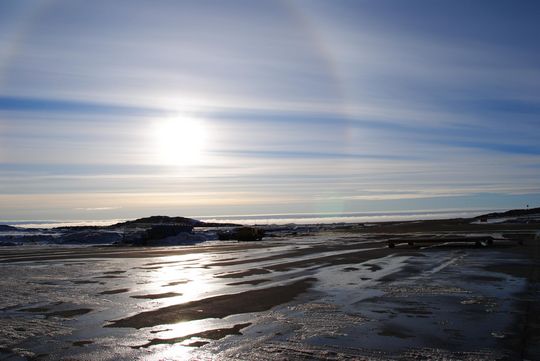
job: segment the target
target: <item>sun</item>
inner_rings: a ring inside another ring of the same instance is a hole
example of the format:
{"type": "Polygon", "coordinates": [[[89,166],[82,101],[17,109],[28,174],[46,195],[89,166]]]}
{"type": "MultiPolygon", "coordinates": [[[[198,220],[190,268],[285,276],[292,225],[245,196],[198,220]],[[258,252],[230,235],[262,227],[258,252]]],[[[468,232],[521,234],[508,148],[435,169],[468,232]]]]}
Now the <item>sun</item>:
{"type": "Polygon", "coordinates": [[[156,124],[155,131],[155,138],[158,162],[162,164],[173,165],[194,165],[199,164],[202,160],[206,144],[207,132],[202,120],[188,117],[177,117],[175,118],[162,120],[156,124]]]}

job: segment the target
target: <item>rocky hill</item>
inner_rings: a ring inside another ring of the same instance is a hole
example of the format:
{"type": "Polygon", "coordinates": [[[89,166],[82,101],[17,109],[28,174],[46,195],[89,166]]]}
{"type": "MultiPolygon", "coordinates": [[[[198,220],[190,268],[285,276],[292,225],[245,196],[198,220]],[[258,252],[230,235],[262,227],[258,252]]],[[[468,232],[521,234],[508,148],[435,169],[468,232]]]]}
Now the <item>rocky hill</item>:
{"type": "Polygon", "coordinates": [[[109,228],[136,228],[143,227],[151,225],[180,225],[196,227],[230,227],[241,226],[237,224],[227,223],[218,223],[206,222],[190,218],[177,216],[176,217],[164,216],[151,216],[149,217],[140,218],[138,219],[119,223],[109,226],[109,228]]]}
{"type": "Polygon", "coordinates": [[[150,225],[188,225],[194,227],[200,226],[204,226],[205,223],[201,221],[189,218],[183,217],[156,216],[155,216],[151,216],[129,221],[119,223],[109,226],[109,228],[128,228],[145,226],[150,225]]]}

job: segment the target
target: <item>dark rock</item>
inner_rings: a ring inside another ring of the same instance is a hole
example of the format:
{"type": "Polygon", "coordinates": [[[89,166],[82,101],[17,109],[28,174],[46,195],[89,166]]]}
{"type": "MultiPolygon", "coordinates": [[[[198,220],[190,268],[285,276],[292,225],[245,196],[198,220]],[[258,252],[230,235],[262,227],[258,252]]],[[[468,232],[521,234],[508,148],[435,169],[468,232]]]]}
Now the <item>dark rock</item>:
{"type": "Polygon", "coordinates": [[[109,227],[113,228],[117,228],[121,227],[126,228],[146,228],[161,225],[186,226],[194,227],[204,225],[204,222],[189,218],[181,217],[155,216],[150,216],[152,217],[147,217],[115,224],[109,227]]]}
{"type": "Polygon", "coordinates": [[[259,228],[251,227],[241,227],[236,229],[224,232],[217,233],[220,240],[228,240],[249,241],[261,241],[264,235],[264,230],[259,228]]]}
{"type": "Polygon", "coordinates": [[[138,246],[163,246],[172,245],[193,244],[206,241],[206,237],[202,235],[192,233],[193,226],[189,225],[185,225],[173,224],[169,225],[164,224],[154,225],[145,230],[140,230],[124,233],[123,243],[138,246]]]}
{"type": "Polygon", "coordinates": [[[148,240],[158,240],[174,236],[182,232],[192,232],[193,228],[193,225],[171,224],[161,224],[157,225],[150,226],[152,227],[146,231],[148,240]]]}
{"type": "Polygon", "coordinates": [[[113,229],[122,228],[124,229],[129,228],[146,228],[157,225],[178,225],[196,227],[221,227],[230,226],[235,227],[239,226],[238,224],[222,223],[209,223],[190,218],[182,217],[156,216],[152,216],[129,221],[123,222],[112,225],[108,227],[113,229]]]}
{"type": "Polygon", "coordinates": [[[57,239],[52,235],[38,234],[34,234],[20,233],[18,234],[8,235],[4,236],[0,236],[0,242],[14,243],[18,244],[29,243],[48,243],[53,242],[57,239]]]}
{"type": "Polygon", "coordinates": [[[64,235],[62,235],[58,241],[58,243],[67,244],[109,244],[120,241],[122,239],[122,235],[116,232],[101,231],[89,230],[81,230],[83,231],[70,232],[64,235]]]}
{"type": "Polygon", "coordinates": [[[21,244],[19,244],[14,242],[4,241],[0,241],[0,246],[17,246],[21,244]]]}
{"type": "Polygon", "coordinates": [[[16,227],[12,227],[14,226],[0,224],[0,231],[16,231],[19,229],[16,227]]]}
{"type": "Polygon", "coordinates": [[[188,232],[181,232],[176,235],[156,240],[150,240],[147,245],[152,246],[166,246],[187,245],[191,245],[203,242],[207,240],[205,236],[201,234],[192,233],[188,232]]]}

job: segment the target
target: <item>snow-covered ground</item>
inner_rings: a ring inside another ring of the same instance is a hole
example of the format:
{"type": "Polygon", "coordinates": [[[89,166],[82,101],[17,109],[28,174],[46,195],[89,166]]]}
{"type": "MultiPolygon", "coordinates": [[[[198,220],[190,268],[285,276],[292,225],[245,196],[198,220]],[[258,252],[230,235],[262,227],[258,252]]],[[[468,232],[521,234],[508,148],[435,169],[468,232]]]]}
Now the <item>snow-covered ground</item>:
{"type": "Polygon", "coordinates": [[[517,322],[526,310],[519,300],[528,287],[528,279],[511,267],[529,267],[526,251],[511,251],[516,245],[504,242],[491,248],[452,246],[388,249],[384,240],[352,233],[327,231],[303,235],[277,237],[266,241],[243,244],[232,242],[207,243],[194,246],[155,248],[105,248],[32,246],[19,248],[5,247],[0,254],[0,286],[4,291],[0,300],[0,359],[89,360],[283,360],[328,359],[332,360],[369,359],[493,360],[503,357],[513,359],[522,351],[512,346],[522,327],[517,322]],[[168,307],[187,307],[192,303],[209,313],[206,304],[225,309],[223,317],[191,317],[185,322],[168,322],[159,315],[168,313],[168,307]],[[266,292],[273,302],[270,308],[253,312],[251,299],[259,291],[266,292]],[[138,320],[142,328],[106,326],[144,314],[138,320]],[[310,286],[304,291],[284,290],[289,285],[304,282],[310,286]],[[280,292],[293,292],[293,297],[287,300],[280,292]]]}

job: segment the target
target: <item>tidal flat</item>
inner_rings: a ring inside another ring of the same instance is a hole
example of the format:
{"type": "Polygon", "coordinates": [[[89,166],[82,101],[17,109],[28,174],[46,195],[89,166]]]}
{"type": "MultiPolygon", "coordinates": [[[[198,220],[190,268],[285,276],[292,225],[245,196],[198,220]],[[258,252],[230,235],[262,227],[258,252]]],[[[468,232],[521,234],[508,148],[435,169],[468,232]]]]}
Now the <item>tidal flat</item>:
{"type": "Polygon", "coordinates": [[[300,234],[283,232],[258,242],[217,242],[175,247],[133,247],[37,246],[5,247],[0,250],[0,360],[387,360],[540,360],[539,298],[540,247],[535,226],[514,224],[463,224],[459,222],[425,221],[373,225],[369,227],[318,227],[300,234]],[[438,239],[443,236],[462,237],[473,235],[493,237],[493,244],[445,243],[398,244],[393,248],[387,247],[390,239],[438,239]]]}

